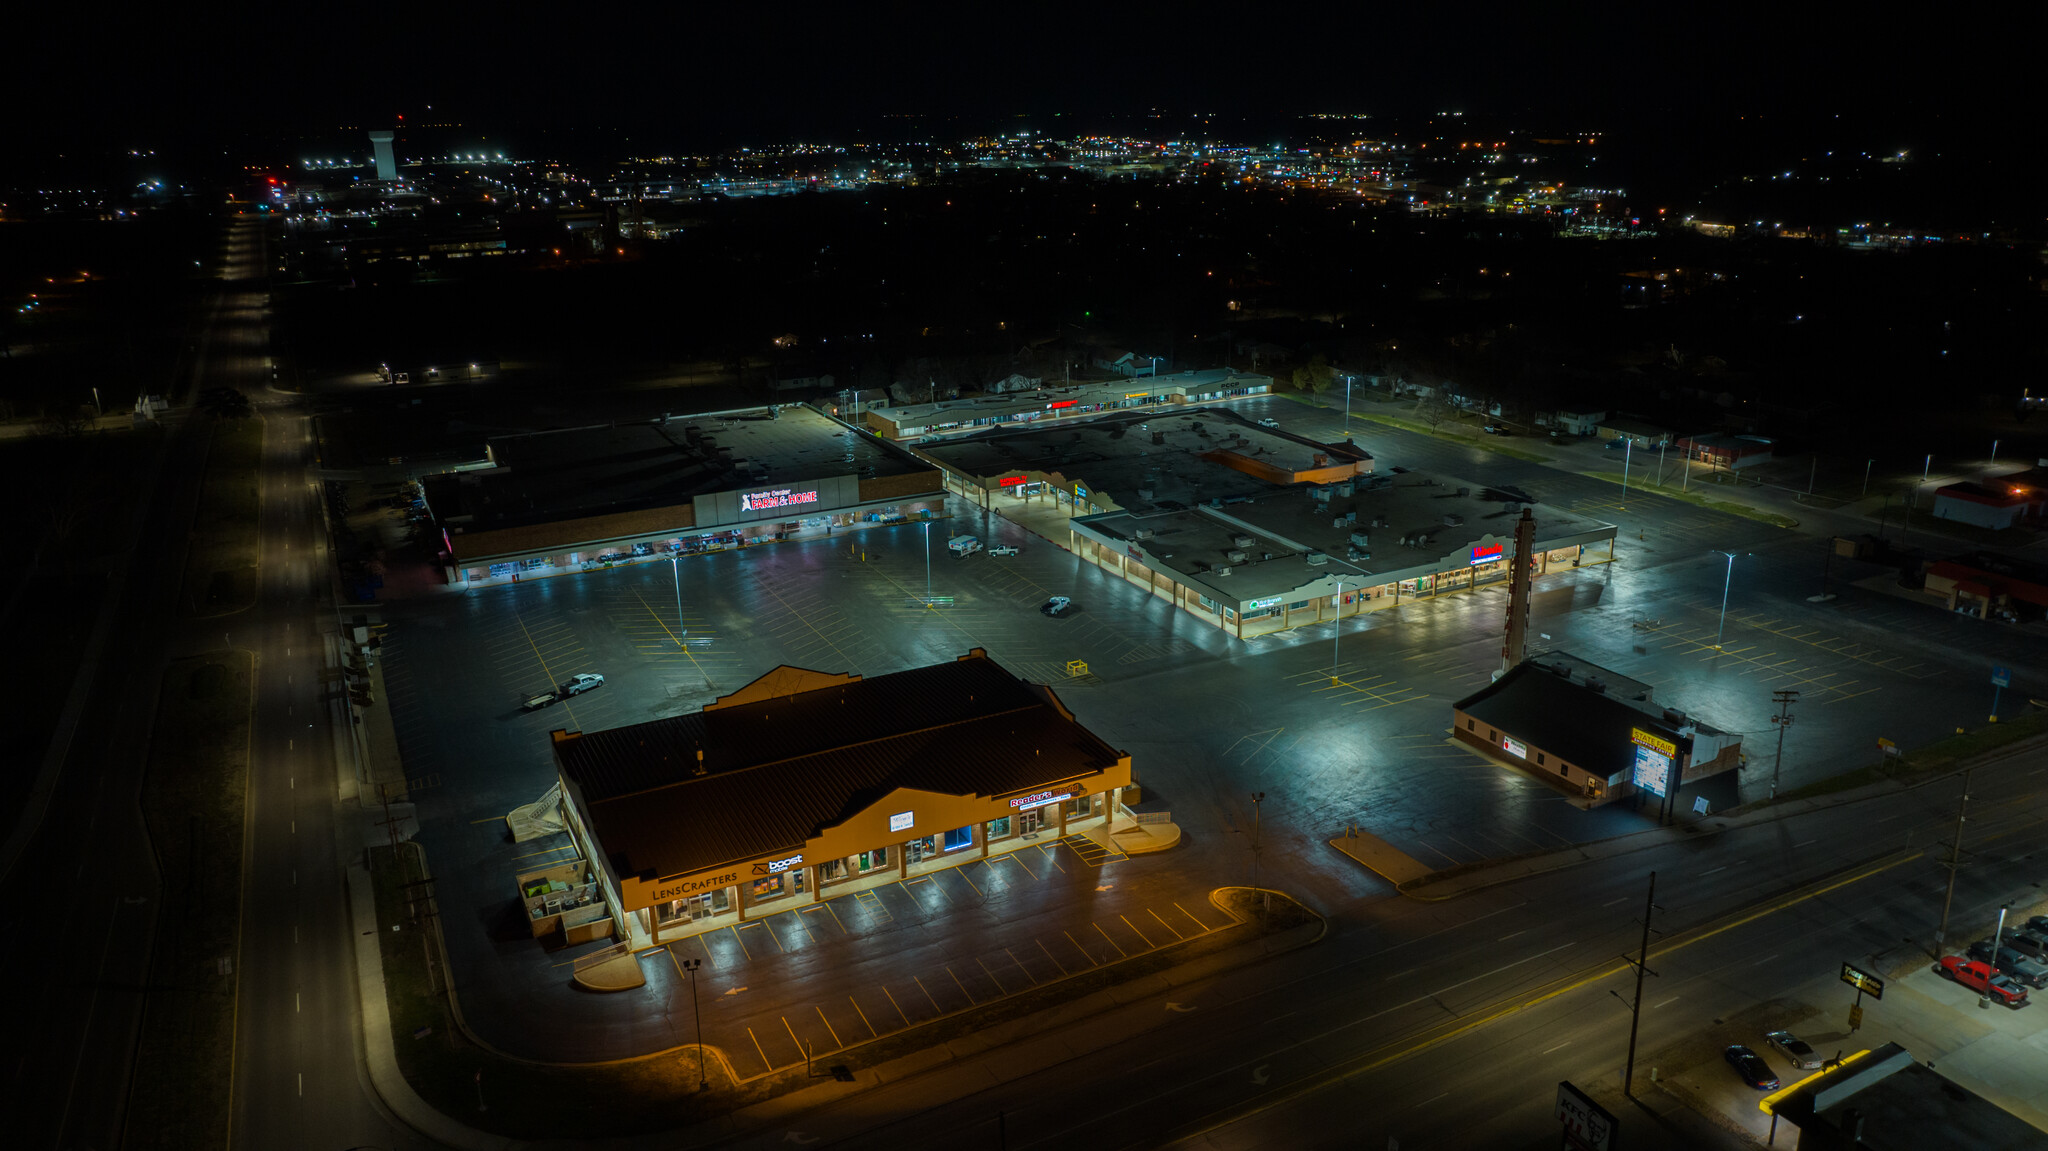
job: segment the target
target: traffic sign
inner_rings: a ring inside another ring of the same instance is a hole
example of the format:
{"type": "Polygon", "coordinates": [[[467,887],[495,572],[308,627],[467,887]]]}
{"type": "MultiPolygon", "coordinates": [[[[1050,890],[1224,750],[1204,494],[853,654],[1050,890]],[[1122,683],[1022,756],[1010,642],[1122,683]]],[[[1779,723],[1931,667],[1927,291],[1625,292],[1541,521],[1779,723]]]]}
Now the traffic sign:
{"type": "Polygon", "coordinates": [[[1884,987],[1884,979],[1866,972],[1844,961],[1841,970],[1840,980],[1881,1001],[1884,987]]]}
{"type": "Polygon", "coordinates": [[[2008,668],[1994,665],[1992,669],[1991,682],[1996,686],[2001,688],[2010,686],[2011,675],[2008,668]]]}

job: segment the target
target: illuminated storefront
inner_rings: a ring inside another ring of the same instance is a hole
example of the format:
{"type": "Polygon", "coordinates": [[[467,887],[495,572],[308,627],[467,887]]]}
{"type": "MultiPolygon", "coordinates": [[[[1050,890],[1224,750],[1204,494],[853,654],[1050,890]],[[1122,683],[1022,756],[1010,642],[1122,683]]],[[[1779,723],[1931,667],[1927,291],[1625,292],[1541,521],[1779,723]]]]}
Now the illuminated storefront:
{"type": "Polygon", "coordinates": [[[556,732],[554,745],[569,832],[597,870],[623,930],[637,927],[651,942],[789,905],[1077,834],[1100,836],[1127,820],[1120,794],[1131,782],[1130,760],[1083,728],[1049,689],[1017,680],[976,649],[956,661],[868,679],[782,667],[696,713],[596,733],[556,732]]]}

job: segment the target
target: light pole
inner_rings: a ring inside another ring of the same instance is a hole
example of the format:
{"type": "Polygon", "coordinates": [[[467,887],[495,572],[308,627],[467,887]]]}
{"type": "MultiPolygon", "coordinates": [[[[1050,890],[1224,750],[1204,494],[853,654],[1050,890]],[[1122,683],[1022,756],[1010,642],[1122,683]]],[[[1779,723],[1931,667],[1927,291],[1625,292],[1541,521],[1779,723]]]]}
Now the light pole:
{"type": "MultiPolygon", "coordinates": [[[[1995,468],[1997,451],[2000,443],[1998,439],[1994,439],[1992,447],[1989,467],[1995,468]]],[[[95,389],[96,400],[97,398],[97,390],[95,389]]]]}
{"type": "Polygon", "coordinates": [[[1340,682],[1339,642],[1341,638],[1341,612],[1343,577],[1337,577],[1336,616],[1333,626],[1333,661],[1331,679],[1333,685],[1340,682]]]}
{"type": "Polygon", "coordinates": [[[1258,878],[1258,870],[1260,847],[1260,815],[1262,802],[1265,797],[1263,792],[1255,792],[1252,796],[1254,807],[1254,826],[1252,836],[1252,886],[1255,893],[1259,891],[1258,878]]]}
{"type": "Polygon", "coordinates": [[[1725,619],[1730,589],[1732,585],[1732,563],[1738,554],[1731,551],[1716,551],[1727,557],[1727,569],[1724,578],[1724,596],[1720,614],[1720,621],[1717,631],[1715,650],[1721,650],[1725,628],[1725,619]]]}
{"type": "Polygon", "coordinates": [[[1656,486],[1661,490],[1662,484],[1662,477],[1666,460],[1666,451],[1668,447],[1668,441],[1659,444],[1659,464],[1656,482],[1656,486]]]}
{"type": "Polygon", "coordinates": [[[1633,438],[1625,440],[1625,462],[1621,498],[1623,502],[1620,506],[1625,509],[1625,502],[1628,485],[1630,463],[1632,459],[1633,438]]]}
{"type": "Polygon", "coordinates": [[[1800,691],[1791,689],[1783,689],[1773,692],[1774,701],[1781,707],[1780,713],[1771,717],[1772,723],[1778,727],[1777,753],[1774,762],[1770,797],[1774,799],[1779,783],[1779,775],[1782,761],[1785,732],[1796,718],[1789,713],[1790,706],[1797,701],[1800,691]]]}
{"type": "Polygon", "coordinates": [[[679,964],[688,978],[691,990],[699,1068],[699,1091],[708,1090],[708,1080],[705,1073],[704,1053],[701,1028],[701,1014],[698,1004],[696,975],[703,961],[697,958],[678,959],[679,964]]]}
{"type": "Polygon", "coordinates": [[[929,606],[932,598],[932,586],[930,562],[929,537],[930,521],[923,522],[925,563],[927,571],[927,588],[926,605],[929,606]]]}
{"type": "MultiPolygon", "coordinates": [[[[1349,418],[1351,406],[1351,397],[1353,382],[1353,376],[1346,375],[1346,404],[1344,424],[1347,442],[1351,437],[1349,426],[1349,418]]],[[[1994,446],[1994,464],[1995,462],[1995,444],[1994,446]]]]}
{"type": "Polygon", "coordinates": [[[1931,466],[1931,454],[1927,455],[1923,464],[1923,477],[1921,483],[1914,489],[1911,510],[1917,511],[1917,499],[1919,491],[1925,486],[1931,466]]]}
{"type": "Polygon", "coordinates": [[[1874,464],[1874,459],[1867,459],[1866,464],[1866,474],[1863,481],[1862,492],[1859,498],[1867,497],[1868,486],[1871,468],[1874,464]]]}
{"type": "Polygon", "coordinates": [[[678,615],[677,639],[679,646],[683,646],[687,630],[683,624],[683,615],[678,563],[678,557],[671,553],[672,576],[674,580],[678,615]]]}

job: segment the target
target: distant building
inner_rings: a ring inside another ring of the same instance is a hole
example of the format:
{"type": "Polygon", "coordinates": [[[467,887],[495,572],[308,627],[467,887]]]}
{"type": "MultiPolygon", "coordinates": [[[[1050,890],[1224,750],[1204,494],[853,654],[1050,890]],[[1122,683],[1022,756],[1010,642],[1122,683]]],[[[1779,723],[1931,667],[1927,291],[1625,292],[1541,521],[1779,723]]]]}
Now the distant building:
{"type": "Polygon", "coordinates": [[[1671,441],[1672,435],[1670,429],[1636,417],[1611,417],[1602,421],[1597,430],[1599,436],[1603,441],[1630,440],[1637,446],[1650,447],[1671,441]]]}
{"type": "Polygon", "coordinates": [[[2018,476],[1982,483],[1967,481],[1946,485],[1936,490],[1934,506],[1934,517],[1996,530],[2010,528],[2026,520],[2040,518],[2048,506],[2048,491],[2018,476]]]}
{"type": "Polygon", "coordinates": [[[1721,468],[1735,470],[1769,461],[1773,458],[1774,446],[1772,439],[1757,436],[1710,433],[1681,438],[1674,444],[1691,458],[1721,468]]]}
{"type": "Polygon", "coordinates": [[[1111,348],[1100,352],[1094,360],[1095,366],[1128,378],[1147,377],[1155,376],[1168,367],[1165,357],[1148,357],[1120,349],[1111,348]]]}
{"type": "Polygon", "coordinates": [[[1946,609],[1988,620],[1994,618],[2009,621],[2038,620],[2048,614],[2048,569],[2006,556],[1974,553],[1934,562],[1923,573],[1922,594],[1941,600],[1946,609]]]}
{"type": "Polygon", "coordinates": [[[1554,422],[1559,429],[1569,434],[1584,436],[1596,434],[1600,425],[1608,416],[1605,410],[1588,409],[1570,410],[1560,409],[1555,413],[1554,422]]]}
{"type": "Polygon", "coordinates": [[[1643,793],[1665,798],[1685,785],[1740,766],[1742,737],[1710,726],[1682,710],[1653,702],[1651,686],[1568,654],[1554,652],[1522,662],[1479,691],[1453,705],[1454,738],[1502,764],[1524,772],[1565,794],[1577,806],[1590,809],[1643,793]]]}

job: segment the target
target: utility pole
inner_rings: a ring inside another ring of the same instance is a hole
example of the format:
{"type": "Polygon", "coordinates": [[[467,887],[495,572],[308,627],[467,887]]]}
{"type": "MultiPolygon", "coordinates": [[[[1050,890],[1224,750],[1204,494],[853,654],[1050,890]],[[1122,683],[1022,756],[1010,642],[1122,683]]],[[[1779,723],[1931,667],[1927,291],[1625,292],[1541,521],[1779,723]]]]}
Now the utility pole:
{"type": "Polygon", "coordinates": [[[1632,1099],[1632,1082],[1634,1061],[1636,1052],[1644,976],[1657,974],[1647,968],[1647,947],[1651,931],[1651,916],[1655,909],[1654,896],[1656,874],[1653,870],[1650,874],[1644,914],[1642,939],[1638,957],[1629,961],[1636,971],[1636,986],[1632,1008],[1632,1018],[1624,1080],[1624,1095],[1632,1099]]]}
{"type": "Polygon", "coordinates": [[[1255,894],[1259,893],[1258,882],[1258,871],[1260,847],[1260,820],[1261,806],[1266,794],[1257,792],[1252,795],[1254,806],[1254,825],[1252,835],[1252,884],[1255,894]]]}
{"type": "Polygon", "coordinates": [[[1935,940],[1935,957],[1939,958],[1945,942],[1957,872],[1960,866],[1960,847],[1969,795],[1970,781],[1974,769],[1966,769],[1963,790],[1959,803],[1956,826],[1949,859],[1943,866],[1947,867],[1949,874],[1940,923],[1935,940]]]}
{"type": "Polygon", "coordinates": [[[1774,762],[1770,798],[1774,799],[1778,787],[1783,755],[1784,739],[1787,731],[1796,718],[1789,711],[1791,705],[1799,699],[1800,691],[1792,689],[1773,691],[1773,700],[1780,708],[1780,713],[1771,717],[1771,722],[1778,727],[1777,753],[1774,762]]]}

